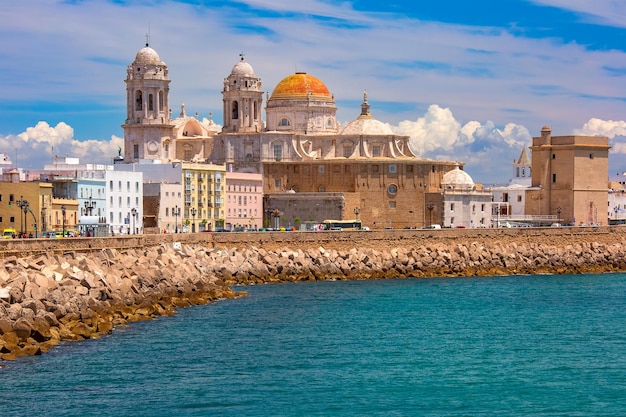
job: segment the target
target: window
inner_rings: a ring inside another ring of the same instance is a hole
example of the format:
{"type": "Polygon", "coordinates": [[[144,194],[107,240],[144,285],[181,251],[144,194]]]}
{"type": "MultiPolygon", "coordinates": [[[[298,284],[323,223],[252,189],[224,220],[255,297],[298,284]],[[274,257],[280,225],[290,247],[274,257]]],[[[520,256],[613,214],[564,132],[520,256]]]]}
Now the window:
{"type": "Polygon", "coordinates": [[[395,209],[396,207],[396,202],[394,201],[390,201],[389,204],[389,208],[391,209],[395,209]]]}
{"type": "Polygon", "coordinates": [[[290,126],[290,121],[286,118],[282,118],[279,122],[278,126],[284,127],[285,126],[290,126]]]}
{"type": "Polygon", "coordinates": [[[522,195],[518,195],[517,198],[517,202],[522,202],[522,195]]]}
{"type": "Polygon", "coordinates": [[[320,174],[324,174],[325,170],[325,166],[323,165],[319,165],[318,168],[318,173],[320,174]]]}
{"type": "Polygon", "coordinates": [[[280,179],[276,179],[275,182],[275,188],[276,190],[280,190],[281,188],[281,181],[280,179]]]}
{"type": "Polygon", "coordinates": [[[138,144],[134,144],[133,147],[133,158],[139,158],[139,146],[138,144]]]}
{"type": "Polygon", "coordinates": [[[142,101],[143,103],[142,91],[137,91],[136,94],[136,110],[142,110],[142,101]]]}
{"type": "Polygon", "coordinates": [[[380,157],[381,155],[381,147],[378,145],[374,145],[372,149],[372,156],[375,157],[380,157]]]}
{"type": "Polygon", "coordinates": [[[113,191],[113,186],[114,188],[113,183],[113,182],[111,179],[110,184],[110,191],[113,191]]]}
{"type": "Polygon", "coordinates": [[[485,210],[485,204],[483,204],[485,203],[481,204],[481,212],[484,212],[485,210]]]}
{"type": "Polygon", "coordinates": [[[589,154],[589,159],[594,159],[594,154],[592,153],[589,154]]]}
{"type": "Polygon", "coordinates": [[[345,158],[349,158],[352,154],[353,153],[353,149],[352,145],[347,145],[343,147],[343,155],[345,158]]]}
{"type": "Polygon", "coordinates": [[[130,181],[127,181],[127,191],[130,192],[130,181]]]}
{"type": "Polygon", "coordinates": [[[455,207],[455,204],[454,203],[450,203],[450,211],[454,211],[455,207]]]}
{"type": "Polygon", "coordinates": [[[279,160],[282,158],[282,144],[275,144],[274,143],[273,148],[274,159],[279,160]]]}
{"type": "Polygon", "coordinates": [[[552,154],[552,158],[553,160],[557,157],[556,156],[555,154],[552,154]]]}
{"type": "Polygon", "coordinates": [[[552,174],[552,183],[556,183],[556,174],[554,174],[556,173],[552,174]]]}
{"type": "Polygon", "coordinates": [[[392,185],[389,185],[387,190],[390,195],[394,195],[397,194],[397,190],[398,190],[396,185],[394,184],[390,184],[392,185]]]}
{"type": "Polygon", "coordinates": [[[388,170],[389,174],[396,174],[397,172],[397,166],[395,164],[391,164],[388,166],[388,170]]]}
{"type": "Polygon", "coordinates": [[[472,205],[472,212],[474,215],[475,211],[475,207],[476,209],[475,205],[472,205]]]}
{"type": "Polygon", "coordinates": [[[233,120],[237,120],[239,111],[238,110],[238,102],[236,101],[234,101],[232,105],[232,118],[233,120]]]}

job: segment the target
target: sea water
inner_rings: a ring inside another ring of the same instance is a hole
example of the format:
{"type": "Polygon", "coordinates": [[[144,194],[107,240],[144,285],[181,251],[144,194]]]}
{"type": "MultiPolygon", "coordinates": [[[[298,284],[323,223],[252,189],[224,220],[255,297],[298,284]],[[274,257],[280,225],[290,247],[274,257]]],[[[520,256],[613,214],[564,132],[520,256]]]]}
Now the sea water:
{"type": "Polygon", "coordinates": [[[0,416],[417,416],[617,416],[626,414],[626,274],[598,275],[530,276],[320,282],[237,287],[250,293],[247,297],[179,310],[176,315],[124,327],[101,339],[62,344],[45,355],[0,363],[0,416]]]}

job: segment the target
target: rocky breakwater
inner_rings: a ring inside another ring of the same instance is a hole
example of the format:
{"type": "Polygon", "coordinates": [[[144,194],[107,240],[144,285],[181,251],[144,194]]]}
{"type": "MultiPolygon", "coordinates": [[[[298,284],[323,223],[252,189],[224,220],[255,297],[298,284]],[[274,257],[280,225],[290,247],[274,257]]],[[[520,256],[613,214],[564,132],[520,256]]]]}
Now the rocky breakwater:
{"type": "Polygon", "coordinates": [[[10,360],[22,356],[36,355],[47,351],[60,342],[93,338],[111,332],[114,327],[163,315],[170,315],[178,308],[238,296],[207,268],[212,262],[206,250],[185,246],[162,245],[141,250],[123,250],[107,249],[93,253],[72,252],[60,255],[40,255],[21,258],[10,256],[0,262],[0,358],[10,360]]]}
{"type": "Polygon", "coordinates": [[[533,242],[503,244],[496,241],[467,241],[458,243],[452,244],[438,242],[412,247],[396,247],[389,249],[377,249],[370,247],[343,249],[327,249],[323,247],[299,249],[284,248],[270,251],[254,247],[230,251],[226,249],[215,249],[211,255],[217,262],[212,267],[216,275],[229,285],[246,285],[259,283],[326,280],[422,277],[479,276],[529,274],[566,274],[626,271],[626,246],[622,243],[607,243],[585,242],[560,246],[533,242]]]}

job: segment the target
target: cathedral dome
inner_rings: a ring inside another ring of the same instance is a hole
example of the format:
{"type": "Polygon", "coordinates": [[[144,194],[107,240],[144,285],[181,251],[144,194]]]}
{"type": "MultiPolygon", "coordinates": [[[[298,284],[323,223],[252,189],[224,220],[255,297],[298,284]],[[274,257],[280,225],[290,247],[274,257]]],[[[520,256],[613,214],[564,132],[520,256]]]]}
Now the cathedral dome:
{"type": "Polygon", "coordinates": [[[136,64],[154,64],[158,65],[163,63],[162,62],[159,56],[155,50],[147,46],[139,51],[136,56],[135,61],[136,64]]]}
{"type": "Polygon", "coordinates": [[[377,120],[370,114],[370,106],[367,100],[367,92],[364,92],[364,98],[361,107],[361,113],[358,118],[348,123],[341,132],[342,135],[393,135],[394,133],[388,125],[377,120]]]}
{"type": "Polygon", "coordinates": [[[341,132],[342,135],[393,135],[394,133],[388,125],[373,118],[369,118],[359,117],[359,118],[348,123],[341,132]]]}
{"type": "Polygon", "coordinates": [[[231,72],[231,75],[237,76],[241,76],[256,77],[256,76],[253,69],[251,65],[245,61],[243,57],[242,57],[240,61],[235,64],[231,72]]]}
{"type": "Polygon", "coordinates": [[[443,177],[441,184],[444,186],[450,186],[454,188],[459,187],[470,187],[474,186],[474,182],[469,174],[462,170],[460,170],[459,165],[456,165],[454,169],[446,173],[443,177]]]}
{"type": "Polygon", "coordinates": [[[278,83],[269,99],[299,99],[306,98],[310,95],[314,98],[334,101],[334,100],[325,84],[322,81],[315,77],[303,72],[298,72],[288,76],[278,83]]]}

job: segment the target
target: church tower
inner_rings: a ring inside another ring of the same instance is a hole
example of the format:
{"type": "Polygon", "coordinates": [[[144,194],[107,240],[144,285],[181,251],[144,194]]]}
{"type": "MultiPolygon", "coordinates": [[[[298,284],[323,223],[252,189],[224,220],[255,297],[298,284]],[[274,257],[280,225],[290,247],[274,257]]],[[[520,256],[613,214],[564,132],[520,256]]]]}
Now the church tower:
{"type": "Polygon", "coordinates": [[[170,159],[170,155],[174,155],[174,149],[170,150],[170,137],[172,129],[169,105],[169,86],[168,69],[166,64],[162,62],[157,52],[147,45],[138,52],[134,61],[127,68],[126,88],[127,92],[127,117],[123,126],[124,132],[124,163],[136,162],[141,159],[170,159]]]}
{"type": "Polygon", "coordinates": [[[518,184],[526,186],[530,186],[532,179],[532,163],[527,151],[527,147],[524,147],[518,159],[513,161],[514,172],[514,176],[510,182],[512,184],[518,184]]]}
{"type": "Polygon", "coordinates": [[[254,133],[263,131],[262,114],[262,107],[263,95],[261,79],[255,75],[254,71],[251,65],[245,61],[242,53],[240,61],[235,64],[229,76],[224,80],[223,99],[223,133],[254,133]]]}

